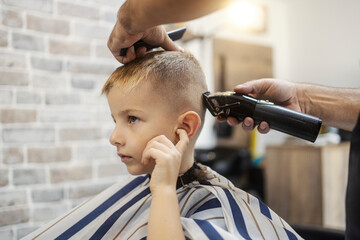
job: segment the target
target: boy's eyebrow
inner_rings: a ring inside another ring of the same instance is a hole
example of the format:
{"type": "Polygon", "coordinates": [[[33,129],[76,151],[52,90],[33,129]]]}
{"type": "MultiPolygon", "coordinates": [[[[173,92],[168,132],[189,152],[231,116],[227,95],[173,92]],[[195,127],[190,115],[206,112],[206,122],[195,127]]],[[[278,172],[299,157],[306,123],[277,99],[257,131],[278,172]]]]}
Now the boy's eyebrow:
{"type": "MultiPolygon", "coordinates": [[[[143,113],[143,111],[135,109],[125,109],[127,110],[123,110],[117,113],[117,115],[120,115],[126,113],[124,114],[128,114],[130,112],[138,112],[143,113]]],[[[115,115],[111,114],[111,117],[114,118],[114,116],[115,115]]]]}

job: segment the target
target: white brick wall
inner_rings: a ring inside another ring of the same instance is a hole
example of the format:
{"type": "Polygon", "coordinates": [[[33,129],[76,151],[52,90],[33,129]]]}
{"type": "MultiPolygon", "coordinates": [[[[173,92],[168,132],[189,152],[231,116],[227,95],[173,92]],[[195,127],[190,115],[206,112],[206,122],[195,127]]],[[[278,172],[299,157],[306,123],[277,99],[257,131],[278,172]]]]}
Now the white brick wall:
{"type": "Polygon", "coordinates": [[[125,176],[126,170],[119,161],[112,146],[107,141],[113,126],[105,97],[100,95],[101,87],[109,75],[119,64],[113,58],[106,46],[107,39],[115,22],[117,10],[124,0],[0,0],[0,222],[0,239],[18,239],[32,231],[45,222],[61,214],[107,187],[125,176]]]}

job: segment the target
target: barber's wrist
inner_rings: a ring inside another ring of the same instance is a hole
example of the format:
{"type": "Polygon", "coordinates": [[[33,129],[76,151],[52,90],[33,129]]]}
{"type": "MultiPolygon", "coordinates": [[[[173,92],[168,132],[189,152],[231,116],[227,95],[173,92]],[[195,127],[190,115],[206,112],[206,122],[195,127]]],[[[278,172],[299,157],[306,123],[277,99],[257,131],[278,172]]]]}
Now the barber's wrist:
{"type": "Polygon", "coordinates": [[[301,112],[306,114],[310,114],[312,106],[311,107],[311,102],[309,98],[309,95],[307,91],[308,86],[304,84],[294,83],[296,91],[296,96],[298,100],[299,105],[301,112]]]}
{"type": "Polygon", "coordinates": [[[117,14],[117,22],[118,26],[122,28],[129,34],[135,34],[137,33],[132,30],[132,21],[129,8],[129,1],[125,1],[125,2],[120,8],[117,14]]]}

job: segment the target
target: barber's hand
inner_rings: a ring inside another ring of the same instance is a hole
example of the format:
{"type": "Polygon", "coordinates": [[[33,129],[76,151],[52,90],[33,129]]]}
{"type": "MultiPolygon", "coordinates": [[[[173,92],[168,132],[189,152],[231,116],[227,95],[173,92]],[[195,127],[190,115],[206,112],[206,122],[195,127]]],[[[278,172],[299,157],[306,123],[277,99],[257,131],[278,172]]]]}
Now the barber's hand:
{"type": "Polygon", "coordinates": [[[165,188],[169,188],[175,190],[178,176],[183,155],[189,143],[189,139],[186,131],[182,129],[178,129],[177,133],[179,137],[179,141],[174,145],[167,137],[163,135],[155,137],[149,141],[143,152],[142,161],[143,164],[148,164],[152,161],[155,161],[155,166],[152,172],[151,176],[150,185],[150,189],[153,194],[157,191],[161,191],[165,188]]]}
{"type": "Polygon", "coordinates": [[[107,42],[108,47],[116,59],[120,62],[124,64],[134,60],[136,58],[144,55],[146,51],[146,47],[141,47],[136,50],[132,45],[140,39],[147,43],[156,46],[161,46],[163,49],[171,51],[181,51],[183,50],[179,47],[169,38],[165,29],[163,26],[159,26],[153,27],[148,29],[143,32],[135,33],[130,33],[123,27],[118,20],[107,42]],[[120,56],[120,52],[122,48],[128,48],[126,56],[120,56]]]}
{"type": "MultiPolygon", "coordinates": [[[[295,83],[290,82],[282,80],[274,79],[262,79],[250,81],[240,85],[237,85],[234,89],[235,92],[243,94],[249,95],[257,99],[268,100],[276,104],[296,111],[303,112],[299,103],[298,96],[297,88],[295,83]]],[[[249,117],[244,119],[242,125],[243,129],[247,131],[251,131],[255,128],[253,119],[249,117]]],[[[269,125],[265,122],[261,122],[258,127],[258,131],[261,133],[267,133],[270,129],[269,125]]],[[[235,125],[240,123],[234,118],[230,116],[227,120],[230,125],[235,125]]]]}

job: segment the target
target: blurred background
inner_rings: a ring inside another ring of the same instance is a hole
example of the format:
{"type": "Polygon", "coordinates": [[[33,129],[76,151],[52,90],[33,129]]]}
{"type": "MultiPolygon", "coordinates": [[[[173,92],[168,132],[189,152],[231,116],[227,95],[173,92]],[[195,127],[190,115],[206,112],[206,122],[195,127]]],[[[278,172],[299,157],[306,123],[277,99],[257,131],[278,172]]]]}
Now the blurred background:
{"type": "MultiPolygon", "coordinates": [[[[115,149],[107,142],[113,127],[105,96],[100,96],[101,87],[115,68],[120,65],[112,56],[106,46],[107,39],[116,21],[116,12],[124,1],[114,0],[0,0],[0,239],[19,239],[43,224],[60,215],[114,183],[126,177],[127,171],[117,157],[115,149]]],[[[190,22],[166,25],[169,30],[185,25],[188,30],[180,44],[194,54],[202,64],[211,91],[232,90],[235,85],[257,78],[279,78],[297,82],[304,82],[339,87],[360,88],[360,2],[356,0],[291,0],[244,1],[239,0],[227,8],[202,18],[190,22]]],[[[263,200],[276,212],[291,224],[315,226],[344,230],[345,225],[344,204],[347,172],[348,144],[348,133],[324,126],[316,143],[311,145],[274,131],[264,135],[243,132],[240,127],[231,128],[225,124],[219,124],[207,113],[206,124],[198,142],[196,156],[197,160],[210,166],[233,181],[237,186],[246,190],[263,200]]]]}

